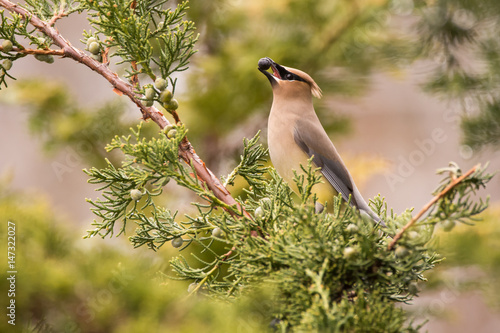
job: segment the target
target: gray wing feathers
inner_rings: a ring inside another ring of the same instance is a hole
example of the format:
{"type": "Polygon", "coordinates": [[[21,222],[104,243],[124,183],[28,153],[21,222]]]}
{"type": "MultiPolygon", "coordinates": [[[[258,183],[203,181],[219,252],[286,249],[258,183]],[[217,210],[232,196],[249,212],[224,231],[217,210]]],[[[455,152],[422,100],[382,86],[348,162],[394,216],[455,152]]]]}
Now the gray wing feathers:
{"type": "Polygon", "coordinates": [[[353,191],[352,184],[349,178],[341,179],[345,177],[340,177],[337,175],[341,175],[343,170],[337,166],[335,162],[322,157],[323,164],[321,167],[321,171],[324,176],[332,185],[342,196],[345,201],[349,201],[349,195],[351,195],[351,204],[356,205],[356,199],[353,195],[353,191]]]}
{"type": "Polygon", "coordinates": [[[332,143],[321,125],[317,126],[307,121],[298,121],[294,130],[294,139],[297,144],[309,157],[313,156],[313,161],[315,165],[321,169],[321,173],[334,188],[337,192],[341,193],[342,197],[346,202],[351,194],[351,204],[367,214],[378,223],[385,226],[384,222],[372,211],[355,186],[350,175],[332,143]]]}
{"type": "MultiPolygon", "coordinates": [[[[338,175],[343,173],[342,167],[337,166],[335,162],[328,159],[323,156],[316,151],[307,146],[304,141],[301,141],[297,135],[295,138],[296,142],[302,150],[306,152],[309,157],[313,156],[313,161],[316,166],[320,168],[323,175],[334,188],[338,192],[342,195],[342,197],[345,201],[349,201],[349,195],[354,193],[353,192],[352,184],[348,178],[347,181],[341,179],[338,175]]],[[[351,200],[354,200],[353,196],[351,200]]]]}
{"type": "MultiPolygon", "coordinates": [[[[338,192],[340,193],[345,201],[349,201],[349,195],[351,195],[351,204],[358,206],[357,205],[356,199],[353,194],[353,186],[350,175],[343,165],[341,161],[329,158],[320,153],[318,148],[322,143],[312,139],[305,134],[303,134],[311,131],[301,131],[295,128],[294,135],[294,139],[297,144],[309,157],[313,156],[313,161],[316,166],[320,168],[323,175],[334,188],[338,192]]],[[[330,148],[335,149],[328,138],[328,142],[324,142],[323,144],[327,144],[333,146],[330,148]]]]}

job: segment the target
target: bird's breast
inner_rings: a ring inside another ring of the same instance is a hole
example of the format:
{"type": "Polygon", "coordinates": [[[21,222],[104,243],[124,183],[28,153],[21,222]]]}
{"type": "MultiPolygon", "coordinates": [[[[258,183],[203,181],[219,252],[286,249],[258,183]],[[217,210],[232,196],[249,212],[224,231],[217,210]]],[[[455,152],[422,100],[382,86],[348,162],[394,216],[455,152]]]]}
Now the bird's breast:
{"type": "MultiPolygon", "coordinates": [[[[301,165],[306,168],[308,163],[309,157],[296,143],[294,137],[295,122],[292,117],[286,118],[270,114],[268,126],[268,144],[271,161],[278,173],[290,186],[294,192],[298,193],[298,189],[294,181],[294,170],[298,173],[302,173],[301,165]]],[[[325,202],[332,203],[333,197],[337,193],[331,185],[323,180],[322,183],[315,185],[313,192],[317,195],[320,202],[325,203],[325,202]]]]}
{"type": "Polygon", "coordinates": [[[293,120],[275,116],[271,114],[269,119],[268,130],[268,142],[270,157],[273,164],[280,176],[286,180],[289,184],[293,184],[293,170],[300,171],[300,165],[307,165],[308,156],[305,152],[301,150],[294,140],[293,132],[294,124],[293,120]]]}

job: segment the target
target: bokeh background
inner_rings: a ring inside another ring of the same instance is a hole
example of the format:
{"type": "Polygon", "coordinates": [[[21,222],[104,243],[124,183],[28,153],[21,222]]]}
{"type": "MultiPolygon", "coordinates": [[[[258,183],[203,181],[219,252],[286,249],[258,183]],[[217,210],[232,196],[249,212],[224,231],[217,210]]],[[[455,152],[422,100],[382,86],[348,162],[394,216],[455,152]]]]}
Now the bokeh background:
{"type": "MultiPolygon", "coordinates": [[[[317,112],[366,199],[382,194],[397,214],[412,206],[418,211],[429,199],[440,178],[434,172],[454,160],[465,171],[478,163],[489,163],[489,172],[500,170],[500,35],[500,4],[493,0],[477,1],[456,0],[412,1],[356,0],[192,1],[188,15],[195,23],[201,36],[189,70],[178,75],[179,116],[189,129],[189,137],[199,155],[216,175],[227,175],[237,163],[244,139],[261,130],[262,142],[266,144],[266,124],[272,96],[268,81],[257,69],[257,60],[268,55],[280,64],[308,71],[324,91],[323,99],[315,101],[317,112]]],[[[28,58],[15,62],[11,74],[18,78],[0,91],[0,211],[3,248],[7,221],[17,222],[18,320],[32,331],[106,332],[169,331],[254,331],[261,328],[262,309],[251,297],[237,307],[222,303],[215,305],[200,299],[185,299],[188,283],[168,280],[168,260],[178,252],[167,245],[157,253],[143,249],[133,250],[125,237],[110,239],[82,239],[94,219],[86,199],[98,196],[81,169],[103,165],[105,157],[117,163],[121,156],[106,154],[103,147],[115,134],[124,134],[139,122],[140,113],[123,97],[118,97],[104,79],[71,59],[58,59],[51,65],[28,58]]],[[[410,308],[420,322],[428,318],[425,328],[432,332],[498,332],[500,320],[500,181],[497,175],[478,196],[490,196],[491,205],[476,226],[459,225],[450,232],[439,231],[434,244],[445,258],[410,308]]],[[[83,48],[82,31],[90,28],[84,16],[74,15],[57,23],[58,30],[72,43],[83,48]]],[[[170,183],[161,199],[165,205],[180,212],[179,216],[192,211],[192,195],[170,183]]],[[[144,127],[153,136],[159,131],[152,122],[144,127]]],[[[8,286],[2,277],[1,290],[8,286]]]]}

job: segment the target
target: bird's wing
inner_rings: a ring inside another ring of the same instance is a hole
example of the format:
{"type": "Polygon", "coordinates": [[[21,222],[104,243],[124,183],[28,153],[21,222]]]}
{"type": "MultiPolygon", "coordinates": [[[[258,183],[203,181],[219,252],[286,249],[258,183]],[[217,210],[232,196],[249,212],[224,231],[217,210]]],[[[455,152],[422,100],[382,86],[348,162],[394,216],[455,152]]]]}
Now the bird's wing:
{"type": "Polygon", "coordinates": [[[334,187],[336,191],[340,193],[345,201],[349,201],[349,195],[351,195],[351,204],[357,206],[356,199],[354,195],[353,184],[351,177],[333,144],[328,137],[321,124],[306,120],[298,120],[294,130],[294,139],[297,144],[309,157],[313,156],[313,161],[316,166],[321,168],[321,172],[330,184],[334,187]]]}

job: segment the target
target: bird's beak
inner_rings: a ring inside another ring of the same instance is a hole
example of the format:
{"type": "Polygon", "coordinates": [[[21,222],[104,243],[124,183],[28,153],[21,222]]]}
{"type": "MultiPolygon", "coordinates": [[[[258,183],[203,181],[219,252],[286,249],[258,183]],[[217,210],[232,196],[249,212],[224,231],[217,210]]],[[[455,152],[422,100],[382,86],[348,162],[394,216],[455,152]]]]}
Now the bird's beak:
{"type": "Polygon", "coordinates": [[[259,71],[260,71],[268,78],[272,85],[276,83],[276,79],[282,79],[282,78],[280,74],[280,69],[284,70],[284,68],[278,64],[274,62],[271,58],[267,57],[266,56],[265,60],[267,60],[267,65],[268,63],[269,67],[266,66],[267,68],[259,66],[259,71]],[[270,68],[272,69],[272,73],[267,70],[270,68]]]}

